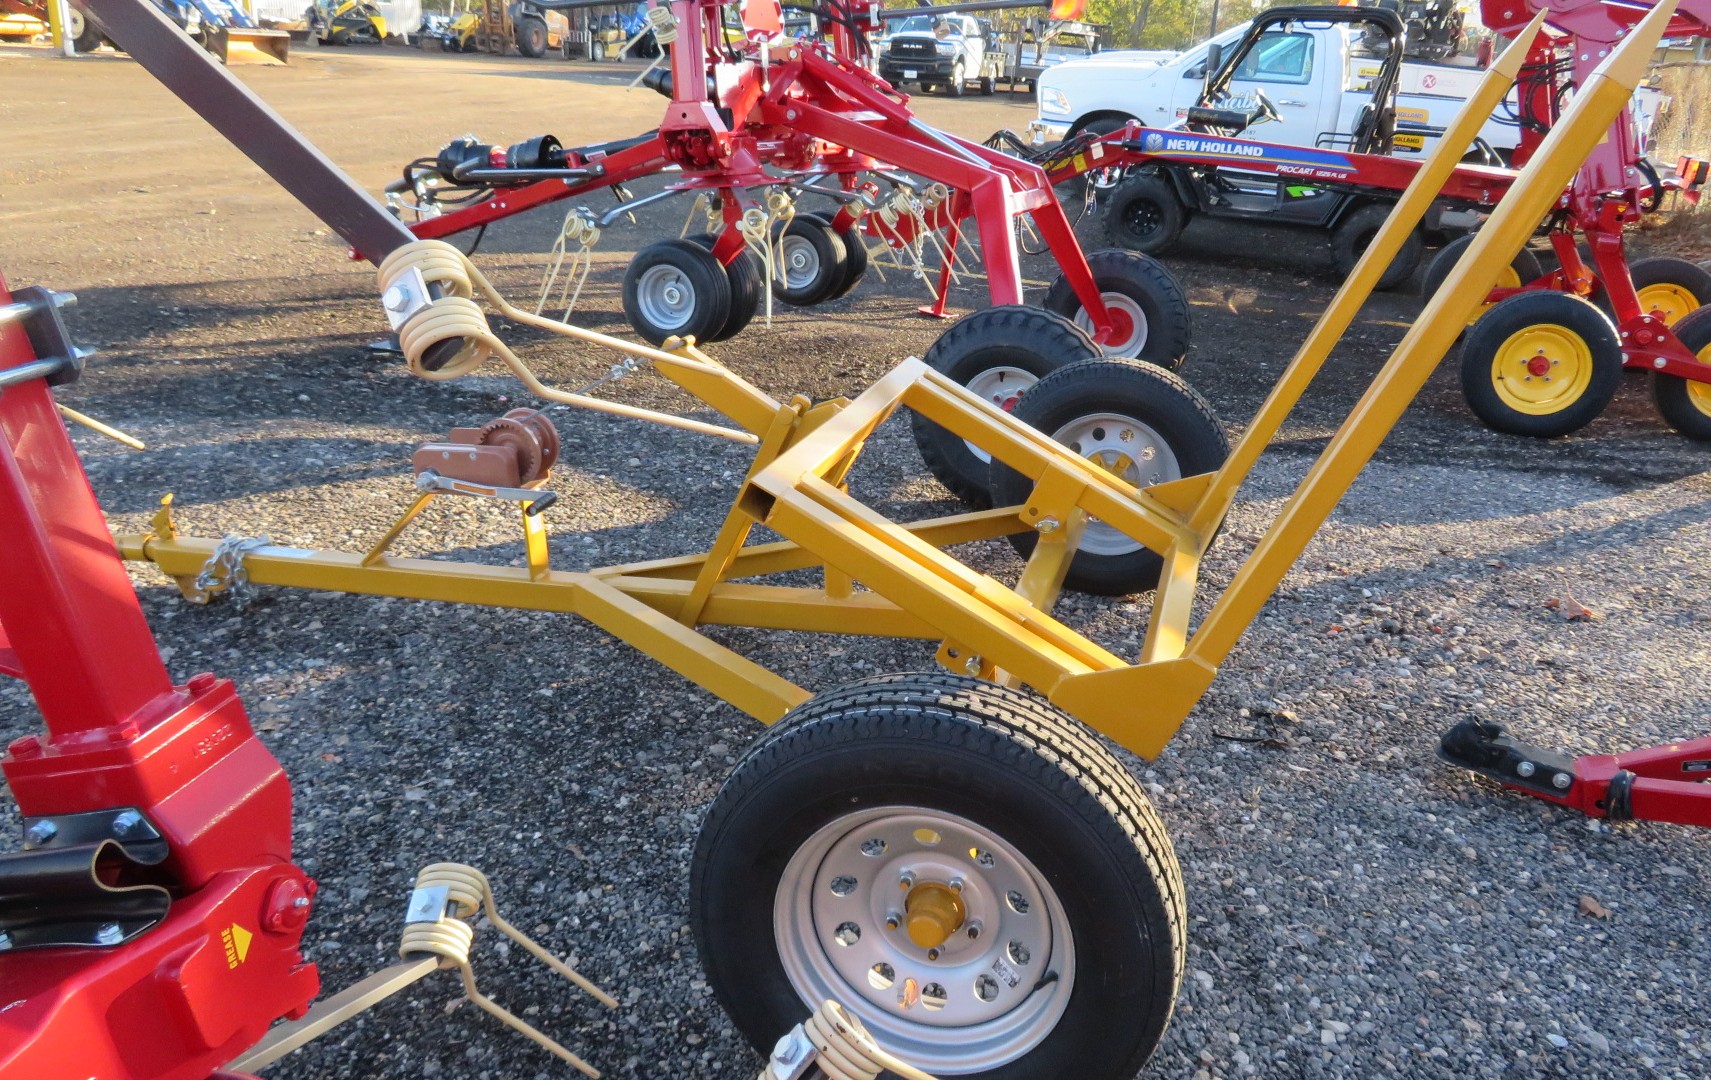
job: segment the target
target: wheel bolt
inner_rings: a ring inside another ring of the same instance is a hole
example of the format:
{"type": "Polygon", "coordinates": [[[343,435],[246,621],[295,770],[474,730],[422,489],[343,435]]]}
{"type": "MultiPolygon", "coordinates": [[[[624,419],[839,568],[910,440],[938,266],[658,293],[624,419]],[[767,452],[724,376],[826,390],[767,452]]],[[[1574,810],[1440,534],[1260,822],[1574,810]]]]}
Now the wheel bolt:
{"type": "Polygon", "coordinates": [[[886,927],[891,930],[897,930],[901,924],[901,915],[894,912],[887,915],[885,922],[886,927]]]}
{"type": "Polygon", "coordinates": [[[964,883],[962,879],[958,878],[952,878],[947,886],[954,892],[961,892],[964,887],[964,883]]]}
{"type": "Polygon", "coordinates": [[[936,948],[932,948],[927,951],[927,959],[930,961],[936,961],[940,955],[940,950],[936,948]]]}
{"type": "Polygon", "coordinates": [[[909,871],[905,871],[900,874],[899,881],[899,889],[906,890],[913,886],[915,882],[915,877],[913,873],[909,871]]]}
{"type": "Polygon", "coordinates": [[[976,940],[981,933],[982,927],[979,921],[971,921],[966,928],[966,934],[969,940],[976,940]]]}

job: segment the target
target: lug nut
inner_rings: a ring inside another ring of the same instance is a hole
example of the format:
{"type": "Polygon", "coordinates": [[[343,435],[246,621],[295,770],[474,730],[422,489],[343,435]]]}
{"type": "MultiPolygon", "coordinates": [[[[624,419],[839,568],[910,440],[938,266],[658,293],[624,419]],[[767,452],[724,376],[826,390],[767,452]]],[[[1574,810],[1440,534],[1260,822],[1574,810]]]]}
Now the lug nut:
{"type": "Polygon", "coordinates": [[[885,923],[886,927],[891,930],[897,930],[901,924],[901,914],[893,912],[886,916],[885,923]]]}
{"type": "Polygon", "coordinates": [[[119,924],[115,922],[110,922],[101,925],[97,930],[95,936],[97,943],[104,945],[115,945],[123,940],[124,934],[119,924]]]}
{"type": "Polygon", "coordinates": [[[112,831],[116,837],[123,837],[131,834],[142,822],[142,815],[137,811],[133,809],[124,811],[115,817],[112,824],[112,831]]]}
{"type": "Polygon", "coordinates": [[[910,888],[915,884],[915,875],[910,871],[903,871],[899,877],[899,889],[906,890],[910,888]]]}
{"type": "Polygon", "coordinates": [[[978,939],[982,929],[981,923],[977,920],[969,923],[966,928],[966,935],[970,941],[978,939]]]}
{"type": "Polygon", "coordinates": [[[927,959],[930,961],[935,961],[939,959],[940,955],[940,950],[936,948],[932,948],[927,951],[927,959]]]}

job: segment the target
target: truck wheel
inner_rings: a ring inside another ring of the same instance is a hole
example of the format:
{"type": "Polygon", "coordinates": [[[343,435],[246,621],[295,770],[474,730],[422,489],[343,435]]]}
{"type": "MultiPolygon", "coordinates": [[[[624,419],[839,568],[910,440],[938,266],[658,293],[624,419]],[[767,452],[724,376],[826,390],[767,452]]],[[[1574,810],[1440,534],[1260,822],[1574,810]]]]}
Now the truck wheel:
{"type": "Polygon", "coordinates": [[[1677,320],[1711,302],[1711,273],[1690,261],[1672,257],[1653,257],[1634,262],[1630,268],[1630,276],[1644,313],[1657,316],[1667,325],[1673,326],[1677,320]]]}
{"type": "MultiPolygon", "coordinates": [[[[820,302],[838,299],[848,294],[862,279],[869,264],[867,248],[858,228],[852,227],[836,233],[845,245],[846,259],[843,281],[820,302]]],[[[833,215],[817,212],[809,212],[799,216],[813,219],[831,227],[833,215]]]]}
{"type": "MultiPolygon", "coordinates": [[[[1013,411],[1026,390],[1047,374],[1066,364],[1097,358],[1101,354],[1087,334],[1061,315],[1020,304],[978,310],[957,321],[930,347],[923,359],[930,367],[1004,411],[1013,411]]],[[[912,433],[928,470],[956,496],[974,507],[990,505],[990,454],[917,413],[911,413],[912,433]]]]}
{"type": "Polygon", "coordinates": [[[526,18],[519,21],[516,31],[516,43],[519,51],[524,57],[539,58],[545,55],[548,43],[548,31],[544,22],[534,18],[526,18]]]}
{"type": "MultiPolygon", "coordinates": [[[[1088,254],[1087,264],[1115,323],[1114,340],[1100,344],[1104,355],[1142,360],[1173,371],[1180,367],[1189,348],[1191,335],[1191,318],[1188,303],[1180,284],[1162,264],[1146,254],[1110,248],[1088,254]]],[[[1064,276],[1060,274],[1050,287],[1041,306],[1071,319],[1077,327],[1092,335],[1092,323],[1064,276]]]]}
{"type": "Polygon", "coordinates": [[[937,1075],[999,1080],[1044,1077],[1126,1080],[1144,1067],[1167,1027],[1184,967],[1186,919],[1181,872],[1163,825],[1136,781],[1110,751],[1070,716],[1026,692],[940,672],[883,676],[830,690],[795,710],[749,749],[713,799],[698,837],[690,871],[690,920],[708,982],[740,1032],[763,1051],[826,998],[842,1002],[888,1051],[937,1075]]]}
{"type": "Polygon", "coordinates": [[[689,240],[668,240],[652,244],[638,251],[624,274],[623,305],[628,320],[638,335],[656,346],[673,336],[694,336],[697,341],[711,341],[726,325],[731,312],[731,284],[725,270],[709,250],[689,240]]]}
{"type": "MultiPolygon", "coordinates": [[[[1151,365],[1126,360],[1106,359],[1062,366],[1029,389],[1017,407],[1015,416],[1135,487],[1145,487],[1217,470],[1229,453],[1228,439],[1208,403],[1180,377],[1151,365]]],[[[1161,556],[1109,525],[1090,520],[1063,582],[1066,588],[1095,595],[1120,596],[1156,589],[1163,565],[1161,556]]],[[[1027,502],[1035,482],[996,459],[991,466],[992,502],[999,507],[1027,502]]],[[[1032,530],[1010,536],[1011,542],[1024,558],[1032,553],[1038,536],[1032,530]]]]}
{"type": "MultiPolygon", "coordinates": [[[[1350,274],[1372,240],[1389,215],[1391,206],[1373,203],[1354,209],[1335,227],[1331,240],[1334,261],[1338,273],[1345,278],[1350,274]]],[[[1398,288],[1412,276],[1422,256],[1423,242],[1418,229],[1410,233],[1401,249],[1381,276],[1375,288],[1382,291],[1398,288]]]]}
{"type": "Polygon", "coordinates": [[[1570,294],[1541,290],[1518,294],[1491,306],[1467,331],[1461,359],[1461,385],[1470,408],[1487,426],[1504,433],[1544,438],[1564,436],[1584,427],[1603,411],[1619,387],[1623,369],[1622,350],[1614,327],[1606,315],[1589,302],[1570,294]]]}
{"type": "MultiPolygon", "coordinates": [[[[1697,441],[1711,441],[1711,385],[1655,371],[1652,375],[1652,392],[1654,403],[1667,423],[1676,431],[1697,441]]],[[[1683,317],[1671,327],[1684,346],[1703,362],[1711,363],[1711,307],[1704,307],[1683,317]]]]}
{"type": "Polygon", "coordinates": [[[775,297],[794,306],[812,306],[828,298],[843,282],[849,258],[847,249],[841,237],[823,220],[803,215],[792,219],[777,240],[777,271],[771,286],[775,297]]]}
{"type": "MultiPolygon", "coordinates": [[[[730,285],[731,295],[730,313],[719,331],[705,340],[710,343],[729,339],[745,329],[757,313],[764,295],[765,277],[759,258],[745,246],[736,259],[723,267],[730,285]]],[[[698,234],[685,238],[711,252],[717,239],[710,234],[698,234]]]]}
{"type": "Polygon", "coordinates": [[[996,87],[996,81],[994,77],[990,76],[982,76],[979,80],[979,87],[980,93],[984,96],[991,96],[995,93],[996,87]]]}
{"type": "Polygon", "coordinates": [[[954,97],[960,97],[964,95],[966,87],[966,78],[964,64],[959,60],[953,64],[948,87],[949,94],[954,97]]]}
{"type": "MultiPolygon", "coordinates": [[[[1422,279],[1421,294],[1424,300],[1429,301],[1441,287],[1473,241],[1475,235],[1470,233],[1453,240],[1440,249],[1428,265],[1422,279]]],[[[1513,257],[1508,268],[1500,273],[1496,287],[1519,287],[1543,276],[1543,270],[1536,255],[1530,249],[1522,248],[1513,257]]],[[[1469,326],[1492,305],[1488,303],[1481,305],[1468,321],[1469,326]]]]}
{"type": "Polygon", "coordinates": [[[1170,182],[1158,173],[1142,173],[1122,182],[1105,200],[1104,221],[1106,241],[1112,246],[1152,255],[1162,254],[1174,244],[1186,225],[1188,213],[1170,182]]]}

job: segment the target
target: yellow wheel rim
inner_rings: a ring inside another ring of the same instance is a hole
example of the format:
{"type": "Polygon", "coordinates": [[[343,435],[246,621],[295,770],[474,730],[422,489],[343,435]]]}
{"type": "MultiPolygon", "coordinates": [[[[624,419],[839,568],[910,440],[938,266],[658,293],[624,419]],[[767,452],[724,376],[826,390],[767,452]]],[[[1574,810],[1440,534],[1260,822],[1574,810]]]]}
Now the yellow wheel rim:
{"type": "MultiPolygon", "coordinates": [[[[1519,288],[1523,283],[1519,273],[1511,266],[1506,266],[1500,273],[1494,287],[1499,288],[1519,288]]],[[[1493,304],[1488,301],[1481,304],[1468,319],[1469,327],[1481,317],[1493,304]]]]}
{"type": "MultiPolygon", "coordinates": [[[[1699,411],[1707,416],[1711,416],[1711,384],[1687,380],[1686,385],[1688,402],[1699,411]]],[[[1705,363],[1711,363],[1711,343],[1696,353],[1696,358],[1705,363]]]]}
{"type": "Polygon", "coordinates": [[[1677,320],[1700,306],[1700,300],[1687,288],[1673,283],[1660,283],[1642,287],[1637,292],[1640,307],[1643,313],[1657,316],[1667,325],[1673,325],[1677,320]]]}
{"type": "Polygon", "coordinates": [[[1525,327],[1506,339],[1494,354],[1491,370],[1493,385],[1500,400],[1510,408],[1527,415],[1550,415],[1570,407],[1583,395],[1591,382],[1594,366],[1592,350],[1581,336],[1566,327],[1546,323],[1525,327]]]}

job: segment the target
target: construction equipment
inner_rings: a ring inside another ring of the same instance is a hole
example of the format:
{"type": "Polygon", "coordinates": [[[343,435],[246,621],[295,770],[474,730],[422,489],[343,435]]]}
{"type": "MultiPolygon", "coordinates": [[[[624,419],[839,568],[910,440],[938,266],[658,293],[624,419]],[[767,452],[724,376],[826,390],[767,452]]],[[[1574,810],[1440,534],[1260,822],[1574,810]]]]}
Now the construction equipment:
{"type": "MultiPolygon", "coordinates": [[[[0,39],[27,40],[49,32],[49,15],[47,3],[36,0],[0,0],[0,39]]],[[[72,40],[77,54],[89,54],[99,49],[105,38],[76,3],[68,3],[66,7],[67,21],[65,32],[72,40]]]]}
{"type": "MultiPolygon", "coordinates": [[[[359,250],[378,256],[382,304],[416,375],[455,379],[496,358],[539,397],[755,445],[755,459],[709,552],[570,573],[550,567],[543,488],[549,439],[521,415],[427,451],[415,501],[374,549],[353,554],[187,537],[164,506],[150,532],[118,539],[125,557],[151,560],[196,598],[254,585],[299,586],[577,613],[775,728],[748,753],[710,808],[691,872],[691,915],[711,984],[744,1033],[761,1045],[837,987],[859,1020],[894,1051],[940,1073],[1130,1077],[1160,1040],[1182,973],[1186,911],[1168,839],[1134,779],[1077,721],[1144,755],[1157,755],[1210,684],[1219,666],[1428,377],[1443,353],[1630,96],[1675,6],[1665,0],[1587,77],[1549,135],[1230,583],[1189,633],[1200,562],[1239,488],[1457,162],[1454,148],[1507,91],[1544,19],[1539,15],[1485,77],[1464,117],[1427,160],[1236,446],[1225,456],[1221,429],[1187,385],[1157,367],[1096,358],[1042,378],[1010,415],[919,360],[907,360],[853,399],[775,401],[679,337],[651,349],[533,315],[506,302],[459,250],[415,240],[223,70],[187,60],[166,23],[136,0],[90,0],[125,47],[359,250]],[[994,509],[898,525],[855,500],[845,485],[871,432],[904,406],[991,456],[994,509]],[[814,695],[696,631],[698,625],[734,625],[937,640],[944,673],[873,678],[814,695]],[[489,329],[482,304],[516,322],[642,360],[726,418],[727,427],[549,388],[489,329]],[[433,498],[476,498],[518,505],[528,565],[513,568],[391,556],[389,546],[433,498]],[[1114,655],[1050,614],[1065,583],[1106,591],[1156,587],[1146,635],[1135,663],[1114,655]],[[1018,582],[1006,586],[950,557],[945,546],[1008,535],[1029,555],[1018,582]],[[508,487],[458,478],[460,447],[500,447],[508,487]],[[764,583],[774,573],[819,571],[819,585],[764,583]],[[749,544],[757,524],[783,539],[749,544]]],[[[963,319],[940,342],[953,355],[1053,317],[1004,305],[963,319]]]]}
{"type": "Polygon", "coordinates": [[[335,46],[360,45],[379,45],[384,43],[388,33],[386,18],[377,6],[364,0],[317,0],[310,11],[309,30],[321,44],[335,46]]]}

